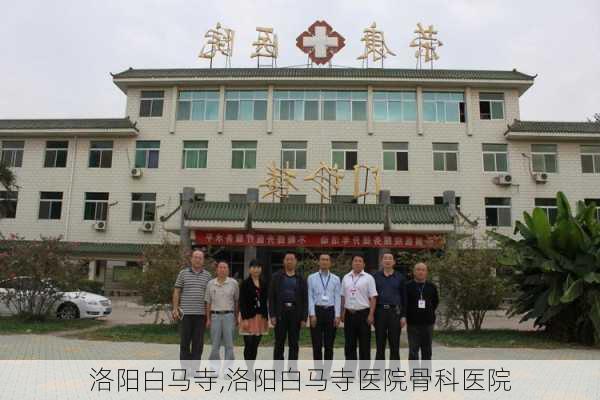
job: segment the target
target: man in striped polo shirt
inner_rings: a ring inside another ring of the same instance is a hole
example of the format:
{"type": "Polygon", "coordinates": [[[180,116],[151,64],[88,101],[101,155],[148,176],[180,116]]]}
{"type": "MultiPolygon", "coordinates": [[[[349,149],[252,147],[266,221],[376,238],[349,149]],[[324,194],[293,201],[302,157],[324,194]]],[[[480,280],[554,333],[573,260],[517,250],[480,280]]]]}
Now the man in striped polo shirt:
{"type": "Polygon", "coordinates": [[[207,285],[211,278],[211,274],[204,269],[204,253],[200,250],[195,250],[191,257],[191,264],[180,271],[175,283],[172,302],[174,319],[180,320],[180,357],[183,369],[196,369],[202,356],[204,332],[206,324],[205,298],[207,285]]]}

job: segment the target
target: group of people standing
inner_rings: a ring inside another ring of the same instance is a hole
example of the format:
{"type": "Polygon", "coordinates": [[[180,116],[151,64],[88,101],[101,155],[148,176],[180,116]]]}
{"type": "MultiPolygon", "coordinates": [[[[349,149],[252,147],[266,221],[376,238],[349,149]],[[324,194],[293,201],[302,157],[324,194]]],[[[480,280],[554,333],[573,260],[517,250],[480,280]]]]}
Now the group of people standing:
{"type": "Polygon", "coordinates": [[[210,328],[212,348],[209,360],[220,363],[222,346],[224,350],[223,360],[230,363],[234,358],[234,337],[237,329],[244,340],[244,358],[248,363],[256,360],[260,340],[272,325],[274,332],[273,360],[283,360],[286,342],[288,347],[288,360],[298,360],[300,332],[307,323],[310,328],[313,358],[316,364],[326,369],[333,359],[337,329],[343,324],[344,340],[344,356],[346,360],[370,360],[372,326],[375,332],[376,350],[375,360],[385,362],[388,347],[390,362],[400,361],[400,336],[402,328],[407,327],[409,347],[409,360],[431,360],[432,350],[432,335],[439,298],[436,286],[427,279],[428,272],[426,263],[417,263],[414,267],[412,280],[407,282],[403,274],[395,270],[395,259],[392,253],[386,251],[381,258],[381,268],[373,274],[365,272],[365,259],[360,255],[352,256],[352,270],[341,278],[331,272],[332,259],[328,253],[320,254],[318,262],[320,268],[305,279],[297,270],[297,256],[292,252],[285,253],[282,270],[274,273],[267,284],[261,265],[255,259],[249,263],[249,276],[238,285],[237,281],[229,276],[229,265],[224,261],[217,262],[215,279],[204,268],[204,253],[198,249],[192,253],[190,265],[181,270],[177,278],[173,295],[173,318],[180,320],[180,358],[191,371],[202,355],[205,328],[210,328]]]}

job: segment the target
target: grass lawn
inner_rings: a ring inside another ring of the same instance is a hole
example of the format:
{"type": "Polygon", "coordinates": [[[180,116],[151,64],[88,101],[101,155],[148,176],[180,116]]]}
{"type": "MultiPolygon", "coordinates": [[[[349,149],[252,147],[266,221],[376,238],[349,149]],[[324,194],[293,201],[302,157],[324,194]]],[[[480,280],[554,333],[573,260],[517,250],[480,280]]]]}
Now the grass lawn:
{"type": "Polygon", "coordinates": [[[53,332],[72,330],[76,330],[99,326],[100,326],[106,322],[92,319],[85,319],[65,321],[54,319],[49,319],[43,322],[24,321],[15,317],[0,317],[0,334],[41,334],[53,332]]]}
{"type": "MultiPolygon", "coordinates": [[[[179,334],[176,326],[164,325],[138,324],[136,325],[121,325],[101,328],[91,331],[83,332],[79,334],[74,334],[77,338],[92,340],[127,341],[169,344],[179,344],[179,334]]],[[[308,328],[301,329],[300,342],[300,346],[311,346],[310,332],[308,328]]],[[[272,346],[274,342],[273,329],[271,329],[268,334],[264,335],[261,341],[261,346],[272,346]]],[[[337,347],[343,347],[344,343],[343,330],[338,328],[335,345],[337,347]]],[[[236,346],[243,346],[243,339],[241,335],[236,335],[235,342],[236,346]]],[[[205,336],[205,343],[210,343],[210,336],[207,329],[205,336]]],[[[375,346],[374,333],[372,336],[372,345],[375,346]]]]}
{"type": "Polygon", "coordinates": [[[510,330],[506,329],[490,329],[477,332],[473,331],[456,330],[448,331],[434,331],[434,342],[443,345],[451,347],[460,347],[475,348],[480,347],[503,348],[527,348],[548,349],[585,347],[572,343],[561,342],[551,338],[543,332],[510,330]]]}

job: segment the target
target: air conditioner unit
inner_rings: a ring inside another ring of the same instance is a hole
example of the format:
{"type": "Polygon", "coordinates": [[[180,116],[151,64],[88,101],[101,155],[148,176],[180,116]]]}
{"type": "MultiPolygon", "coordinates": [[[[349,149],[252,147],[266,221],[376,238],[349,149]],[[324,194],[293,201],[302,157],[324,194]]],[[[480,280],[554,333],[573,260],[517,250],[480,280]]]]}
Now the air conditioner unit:
{"type": "Polygon", "coordinates": [[[509,174],[501,174],[503,175],[499,175],[494,178],[494,183],[497,185],[511,185],[512,183],[512,176],[509,174]]]}
{"type": "Polygon", "coordinates": [[[131,176],[135,178],[138,178],[142,176],[143,174],[142,169],[140,168],[132,168],[130,172],[131,176]]]}
{"type": "Polygon", "coordinates": [[[548,179],[548,174],[546,173],[536,173],[532,175],[536,183],[546,183],[548,179]]]}
{"type": "Polygon", "coordinates": [[[154,229],[155,222],[144,222],[141,229],[145,232],[152,232],[154,229]]]}
{"type": "Polygon", "coordinates": [[[105,231],[106,229],[106,221],[96,221],[93,226],[96,231],[105,231]]]}

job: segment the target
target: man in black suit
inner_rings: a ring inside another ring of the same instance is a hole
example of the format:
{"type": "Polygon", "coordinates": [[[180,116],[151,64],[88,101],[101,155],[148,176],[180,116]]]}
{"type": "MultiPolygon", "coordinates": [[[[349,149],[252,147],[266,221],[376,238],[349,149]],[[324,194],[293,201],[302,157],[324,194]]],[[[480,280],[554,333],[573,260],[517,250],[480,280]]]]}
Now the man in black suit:
{"type": "Polygon", "coordinates": [[[284,360],[284,350],[286,338],[288,342],[288,360],[298,360],[300,329],[304,326],[308,316],[308,293],[306,280],[296,272],[297,258],[293,252],[287,252],[283,261],[283,270],[275,273],[272,278],[269,293],[269,315],[271,323],[274,327],[275,341],[273,356],[274,360],[284,360]]]}

